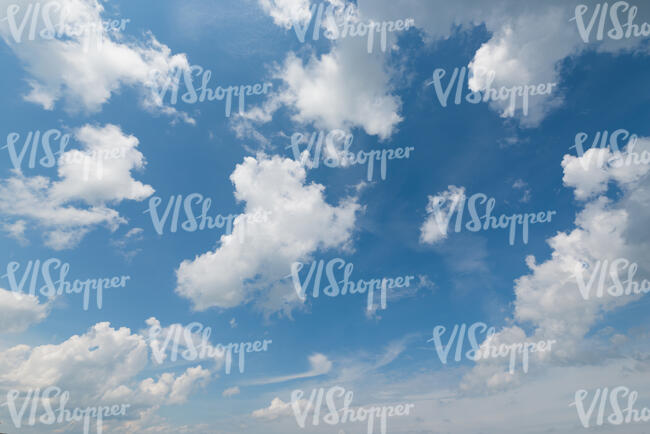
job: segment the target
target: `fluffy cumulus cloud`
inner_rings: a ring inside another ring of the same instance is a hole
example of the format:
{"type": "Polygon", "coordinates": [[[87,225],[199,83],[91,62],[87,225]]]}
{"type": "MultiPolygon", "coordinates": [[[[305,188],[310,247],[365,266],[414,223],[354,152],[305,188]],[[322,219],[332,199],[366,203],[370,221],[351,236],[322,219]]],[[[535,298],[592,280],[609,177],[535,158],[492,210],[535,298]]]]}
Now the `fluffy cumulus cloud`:
{"type": "Polygon", "coordinates": [[[259,154],[257,158],[248,157],[236,167],[230,178],[234,185],[236,199],[245,203],[245,212],[234,220],[232,234],[221,236],[219,248],[182,262],[177,271],[177,292],[192,301],[196,309],[203,310],[213,306],[224,308],[230,308],[247,302],[257,293],[255,304],[266,312],[286,310],[300,301],[287,280],[292,262],[303,261],[319,249],[347,248],[351,240],[357,213],[361,208],[354,197],[347,197],[335,206],[326,202],[323,185],[306,183],[306,171],[299,162],[275,156],[271,158],[259,154]]]}
{"type": "MultiPolygon", "coordinates": [[[[28,81],[31,88],[25,99],[51,111],[59,100],[64,99],[68,110],[93,112],[100,109],[121,86],[134,86],[144,91],[143,105],[176,116],[184,116],[171,107],[163,107],[162,102],[151,95],[149,87],[166,83],[178,72],[189,67],[187,59],[183,54],[172,54],[170,49],[149,33],[147,42],[127,41],[124,30],[113,31],[105,29],[102,25],[103,5],[97,0],[62,0],[35,4],[29,0],[1,0],[0,8],[9,18],[0,21],[0,36],[22,62],[30,77],[28,81]],[[36,30],[31,33],[32,17],[38,4],[42,15],[34,20],[36,30]]],[[[129,24],[124,20],[124,29],[129,24]]],[[[185,121],[193,121],[185,116],[185,121]]]]}
{"type": "Polygon", "coordinates": [[[103,399],[111,402],[124,401],[134,403],[141,407],[163,404],[182,404],[186,402],[190,394],[195,388],[203,386],[210,380],[210,371],[199,366],[187,368],[185,372],[177,376],[171,373],[163,373],[157,380],[152,378],[147,378],[138,383],[133,389],[123,385],[108,391],[103,395],[103,399]]]}
{"type": "Polygon", "coordinates": [[[147,347],[143,338],[130,332],[128,328],[113,329],[109,323],[99,323],[91,328],[86,334],[73,336],[61,344],[30,347],[26,345],[20,345],[5,351],[0,359],[3,374],[0,378],[1,385],[19,389],[42,388],[54,385],[66,389],[78,391],[78,398],[101,396],[106,391],[119,386],[142,370],[147,362],[147,347]]]}
{"type": "Polygon", "coordinates": [[[279,398],[277,397],[273,399],[268,407],[260,409],[253,411],[252,416],[253,418],[260,419],[272,420],[282,416],[292,415],[292,404],[289,402],[285,403],[279,398]]]}
{"type": "Polygon", "coordinates": [[[248,121],[268,122],[279,107],[286,106],[291,111],[293,120],[301,124],[312,124],[321,129],[349,129],[355,127],[362,128],[367,134],[377,136],[381,139],[386,139],[394,133],[402,119],[400,114],[401,106],[401,99],[391,93],[390,74],[384,64],[384,56],[377,54],[367,54],[364,41],[349,38],[344,40],[329,52],[318,56],[313,55],[306,60],[301,59],[293,53],[289,53],[282,65],[274,71],[273,78],[281,80],[283,85],[263,106],[251,109],[244,117],[248,121]]]}
{"type": "Polygon", "coordinates": [[[38,323],[47,317],[50,305],[39,303],[38,297],[27,294],[19,294],[0,288],[0,333],[17,333],[23,331],[33,324],[38,323]]]}
{"type": "MultiPolygon", "coordinates": [[[[589,199],[575,218],[575,228],[569,232],[561,232],[547,240],[552,250],[551,258],[539,264],[533,256],[525,258],[531,273],[517,279],[515,283],[514,320],[521,325],[532,325],[533,333],[529,337],[516,325],[506,327],[494,337],[496,343],[510,344],[524,341],[557,340],[552,352],[531,354],[531,363],[571,364],[598,363],[609,358],[620,357],[614,349],[616,339],[601,345],[599,336],[587,337],[603,315],[627,304],[638,300],[640,296],[631,291],[650,276],[650,270],[647,266],[650,255],[647,222],[650,217],[650,187],[649,166],[630,153],[649,149],[647,139],[640,139],[638,148],[628,147],[611,161],[609,165],[630,164],[625,166],[609,168],[600,163],[600,169],[594,169],[594,164],[598,164],[598,152],[604,152],[609,155],[607,150],[589,150],[581,157],[565,156],[563,162],[565,183],[573,187],[578,198],[589,199]],[[609,181],[621,191],[621,197],[614,201],[606,196],[609,181]]],[[[517,380],[513,376],[504,374],[508,361],[500,360],[479,361],[476,367],[464,380],[465,387],[473,389],[480,386],[501,387],[517,380]]]]}
{"type": "Polygon", "coordinates": [[[74,247],[94,226],[103,225],[113,230],[127,221],[109,206],[125,200],[143,200],[154,192],[152,187],[135,180],[130,171],[144,168],[145,162],[143,155],[137,150],[138,138],[124,134],[115,124],[102,127],[86,125],[75,132],[75,137],[82,144],[80,149],[66,151],[58,157],[58,182],[44,176],[27,177],[17,170],[10,178],[0,181],[0,213],[18,223],[27,219],[45,230],[45,243],[56,250],[74,247]],[[88,206],[79,207],[80,202],[88,206]]]}
{"type": "Polygon", "coordinates": [[[582,156],[565,155],[562,162],[564,173],[563,181],[566,186],[574,188],[575,199],[584,200],[607,191],[609,183],[630,184],[647,174],[650,161],[650,139],[632,137],[623,150],[613,150],[609,148],[591,148],[585,151],[582,156]]]}
{"type": "MultiPolygon", "coordinates": [[[[426,40],[433,41],[450,37],[453,33],[484,25],[491,37],[477,49],[468,64],[469,76],[465,85],[468,91],[492,92],[504,88],[501,98],[490,98],[489,106],[505,118],[517,118],[523,127],[536,127],[555,108],[563,102],[561,67],[562,60],[591,49],[613,53],[640,49],[643,38],[605,39],[597,42],[594,29],[585,42],[585,27],[594,11],[592,6],[576,21],[576,7],[582,2],[557,0],[541,3],[524,3],[513,0],[499,0],[488,4],[477,0],[467,0],[451,3],[432,4],[405,0],[362,0],[352,7],[354,20],[369,20],[380,21],[412,18],[423,32],[426,40]],[[537,87],[542,84],[546,87],[538,94],[532,96],[530,91],[524,92],[524,86],[537,87]]],[[[390,137],[401,120],[399,97],[391,94],[390,72],[386,67],[386,56],[377,49],[370,55],[366,53],[366,41],[362,38],[347,38],[334,41],[330,52],[304,61],[291,52],[274,76],[286,84],[281,91],[272,95],[263,108],[253,109],[247,117],[261,121],[268,121],[274,111],[284,105],[291,109],[297,122],[312,122],[323,128],[340,128],[361,127],[368,133],[383,138],[390,137]]],[[[279,25],[306,24],[311,16],[308,2],[259,0],[264,10],[279,25]]],[[[639,22],[650,19],[650,11],[642,8],[635,19],[639,22]]],[[[464,65],[448,65],[447,78],[451,77],[453,69],[464,65]]],[[[323,31],[333,24],[328,20],[323,20],[323,31]]],[[[250,124],[240,123],[237,128],[252,129],[250,124]]],[[[340,7],[344,2],[330,2],[340,7]]],[[[622,21],[624,11],[618,10],[622,21]]]]}
{"type": "Polygon", "coordinates": [[[478,49],[469,65],[472,76],[467,83],[471,90],[489,92],[488,88],[497,89],[505,88],[512,89],[528,85],[536,89],[540,84],[544,84],[544,93],[537,95],[527,95],[523,92],[510,92],[507,98],[496,100],[491,100],[490,104],[504,117],[518,117],[523,126],[537,126],[550,110],[559,105],[562,101],[559,85],[560,78],[556,66],[559,61],[571,54],[578,43],[574,30],[566,22],[566,9],[551,7],[542,14],[527,14],[518,17],[511,22],[494,29],[493,37],[478,49]],[[554,34],[549,38],[548,28],[554,28],[554,34]],[[531,50],[530,41],[535,41],[535,48],[531,50]]]}
{"type": "Polygon", "coordinates": [[[66,406],[71,409],[76,406],[128,404],[127,419],[142,419],[162,405],[180,404],[186,402],[192,392],[208,382],[211,376],[210,371],[198,365],[190,367],[180,374],[165,372],[154,378],[139,379],[148,364],[149,354],[146,336],[131,332],[128,328],[114,328],[108,323],[98,323],[81,335],[75,335],[61,343],[36,346],[20,345],[4,350],[0,356],[0,390],[16,390],[23,394],[34,388],[44,389],[53,386],[69,392],[70,401],[66,406]]]}
{"type": "MultiPolygon", "coordinates": [[[[392,93],[391,74],[386,64],[384,54],[375,49],[372,54],[368,53],[367,42],[362,38],[343,38],[332,44],[332,50],[319,56],[313,54],[306,59],[298,57],[294,52],[290,52],[282,64],[273,71],[273,78],[282,81],[283,85],[277,92],[273,93],[262,107],[253,108],[235,123],[235,128],[239,135],[257,135],[251,122],[270,122],[274,112],[281,107],[288,107],[294,121],[303,124],[314,124],[317,128],[338,129],[362,128],[367,134],[386,139],[396,131],[398,125],[403,119],[401,115],[401,99],[392,93]]],[[[308,0],[290,0],[283,1],[259,0],[263,10],[272,17],[277,25],[288,27],[295,24],[297,35],[301,30],[307,30],[315,4],[310,5],[308,0]]],[[[324,2],[325,10],[342,11],[345,2],[338,0],[324,2]]],[[[334,12],[333,17],[355,21],[361,19],[358,11],[354,5],[349,5],[354,14],[343,16],[334,12]]],[[[334,21],[323,18],[321,33],[331,30],[334,21]]]]}

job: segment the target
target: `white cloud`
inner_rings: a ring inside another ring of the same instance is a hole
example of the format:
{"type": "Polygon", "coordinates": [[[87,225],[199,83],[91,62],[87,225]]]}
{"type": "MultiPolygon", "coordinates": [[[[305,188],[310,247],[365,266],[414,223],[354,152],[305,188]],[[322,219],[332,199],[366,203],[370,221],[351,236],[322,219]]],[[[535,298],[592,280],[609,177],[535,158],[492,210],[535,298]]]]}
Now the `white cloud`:
{"type": "Polygon", "coordinates": [[[0,365],[3,369],[0,378],[0,385],[24,389],[55,385],[64,389],[77,391],[79,398],[100,394],[127,381],[143,369],[147,361],[147,347],[143,337],[131,334],[128,328],[112,329],[109,323],[98,323],[85,334],[73,336],[59,345],[44,345],[31,348],[25,345],[10,348],[0,356],[0,365]]]}
{"type": "Polygon", "coordinates": [[[272,420],[282,416],[292,415],[292,411],[291,402],[287,403],[283,402],[280,398],[277,397],[272,400],[270,405],[266,408],[260,409],[253,411],[252,416],[253,418],[260,419],[272,420]]]}
{"type": "Polygon", "coordinates": [[[458,211],[460,203],[465,199],[465,191],[464,187],[458,187],[450,185],[446,191],[437,194],[433,196],[428,196],[429,201],[426,208],[427,216],[420,229],[420,243],[434,244],[447,238],[452,214],[458,211]]]}
{"type": "Polygon", "coordinates": [[[302,26],[308,24],[311,19],[310,0],[258,0],[259,4],[262,8],[273,20],[276,25],[288,28],[295,24],[302,26]]]}
{"type": "Polygon", "coordinates": [[[650,169],[650,159],[646,158],[644,163],[644,156],[650,156],[650,139],[646,138],[632,139],[622,151],[613,151],[608,148],[590,148],[581,156],[565,155],[562,162],[564,173],[563,181],[565,186],[574,188],[575,199],[585,200],[606,191],[610,182],[614,182],[626,184],[631,183],[646,175],[650,169]]]}
{"type": "Polygon", "coordinates": [[[566,9],[550,7],[542,13],[520,15],[505,23],[500,23],[493,30],[492,38],[478,49],[469,65],[469,69],[473,74],[468,83],[469,87],[472,91],[487,90],[489,72],[494,71],[493,88],[548,84],[554,83],[547,95],[529,96],[526,104],[521,96],[517,96],[512,104],[510,99],[489,102],[491,106],[501,113],[502,117],[518,116],[522,126],[537,126],[550,110],[560,105],[562,100],[559,84],[560,79],[556,65],[559,61],[573,53],[578,42],[573,31],[566,21],[566,9]],[[554,29],[551,34],[548,29],[554,29]]]}
{"type": "MultiPolygon", "coordinates": [[[[391,93],[390,76],[381,53],[366,54],[365,42],[356,38],[347,38],[338,43],[330,52],[317,57],[312,55],[305,63],[292,52],[288,54],[283,64],[274,71],[273,78],[282,80],[283,86],[276,92],[271,94],[263,106],[250,109],[243,117],[248,121],[269,122],[274,112],[284,105],[291,110],[293,120],[301,124],[314,124],[317,128],[330,130],[337,129],[349,130],[354,127],[363,128],[367,134],[377,136],[381,139],[388,139],[396,130],[401,120],[401,99],[391,93]]],[[[240,122],[236,124],[240,135],[244,135],[242,130],[251,129],[251,125],[240,122]]]]}
{"type": "MultiPolygon", "coordinates": [[[[56,30],[61,22],[69,29],[87,29],[95,26],[100,29],[101,38],[92,32],[70,32],[47,39],[40,36],[42,31],[47,31],[45,20],[36,19],[36,37],[30,40],[28,25],[22,35],[12,33],[9,20],[0,21],[0,35],[21,61],[32,78],[28,80],[32,91],[24,99],[40,105],[45,109],[52,110],[59,99],[65,99],[67,108],[71,111],[97,111],[110,99],[111,95],[125,85],[134,86],[142,90],[153,84],[152,71],[159,71],[159,84],[168,81],[177,71],[187,69],[189,65],[185,55],[181,54],[172,55],[170,48],[160,43],[150,33],[145,43],[137,41],[127,42],[123,35],[105,30],[102,25],[103,6],[96,0],[60,0],[51,4],[59,5],[49,9],[49,16],[56,30]]],[[[33,3],[29,0],[0,0],[0,10],[7,11],[9,7],[19,7],[16,17],[18,26],[25,16],[30,23],[32,18],[25,13],[33,3]]],[[[192,121],[183,114],[177,113],[172,107],[163,107],[160,101],[146,94],[143,100],[143,106],[192,121]]]]}
{"type": "Polygon", "coordinates": [[[240,390],[238,386],[233,387],[229,388],[228,388],[223,391],[222,396],[227,397],[235,396],[236,395],[240,394],[240,390]]]}
{"type": "MultiPolygon", "coordinates": [[[[534,256],[527,256],[526,263],[532,272],[515,280],[514,321],[533,326],[533,334],[526,339],[526,334],[516,325],[506,327],[494,337],[497,343],[515,343],[524,341],[557,340],[552,352],[531,354],[531,363],[564,365],[601,362],[605,359],[621,357],[619,353],[596,345],[597,337],[587,337],[604,314],[639,299],[634,295],[615,297],[605,290],[599,298],[594,287],[586,298],[582,294],[577,278],[579,272],[584,273],[583,278],[587,280],[597,264],[622,258],[639,265],[633,280],[639,282],[650,277],[650,270],[646,265],[650,256],[647,221],[650,216],[650,179],[647,165],[627,167],[627,171],[623,173],[619,169],[597,168],[590,164],[585,172],[578,158],[565,155],[563,162],[565,183],[575,188],[576,197],[585,199],[597,193],[605,193],[610,179],[621,190],[622,195],[616,202],[603,195],[590,199],[576,216],[574,229],[569,232],[559,232],[547,241],[552,250],[550,259],[538,264],[534,256]],[[606,172],[606,181],[595,183],[588,176],[606,172]]],[[[508,360],[481,360],[464,380],[464,388],[475,390],[484,387],[503,387],[519,381],[517,377],[504,374],[508,360]]],[[[608,288],[613,285],[611,272],[626,286],[629,268],[607,272],[608,278],[602,283],[608,288]]],[[[649,143],[641,138],[642,149],[649,143]]],[[[626,159],[627,150],[620,156],[626,159]]],[[[587,153],[581,158],[590,158],[587,153]]]]}
{"type": "Polygon", "coordinates": [[[362,51],[362,44],[349,38],[327,54],[323,54],[319,59],[313,57],[305,64],[291,53],[287,58],[282,69],[275,77],[284,80],[286,87],[280,95],[283,102],[296,111],[292,119],[301,123],[314,123],[318,128],[333,129],[349,129],[353,127],[363,128],[368,135],[376,135],[383,139],[390,137],[403,118],[399,115],[401,103],[399,97],[390,94],[389,76],[383,65],[384,59],[382,55],[369,55],[362,51]]]}
{"type": "Polygon", "coordinates": [[[261,385],[281,383],[298,379],[303,379],[315,377],[329,373],[332,367],[332,362],[323,354],[316,353],[308,357],[310,368],[307,372],[277,377],[268,378],[254,381],[250,384],[261,385]]]}
{"type": "Polygon", "coordinates": [[[222,236],[220,246],[215,250],[182,262],[177,271],[177,292],[192,301],[196,309],[203,310],[213,306],[228,308],[248,302],[256,293],[256,306],[267,312],[286,310],[299,303],[296,292],[288,285],[280,281],[288,275],[292,262],[303,261],[318,249],[343,248],[350,243],[357,212],[361,209],[354,198],[347,197],[337,206],[328,205],[324,197],[324,186],[317,184],[305,184],[306,172],[299,162],[275,156],[271,159],[260,154],[257,158],[247,157],[242,164],[238,164],[231,176],[237,200],[245,202],[245,214],[235,219],[232,234],[222,236]],[[262,212],[268,217],[258,224],[248,217],[262,212]],[[267,289],[266,293],[260,293],[260,289],[267,289]]]}
{"type": "Polygon", "coordinates": [[[211,376],[210,371],[199,366],[190,367],[178,375],[165,372],[154,378],[139,379],[148,364],[148,348],[145,336],[132,332],[127,328],[116,329],[106,322],[96,324],[83,334],[73,336],[61,343],[35,346],[18,345],[0,353],[0,390],[17,390],[23,392],[36,388],[44,389],[52,385],[70,393],[66,408],[129,404],[126,421],[107,421],[105,428],[113,432],[155,432],[148,429],[159,419],[154,415],[161,405],[171,405],[185,403],[193,391],[207,383],[211,376]],[[129,430],[136,425],[140,430],[129,430]],[[112,424],[124,424],[113,428],[112,424]]]}
{"type": "Polygon", "coordinates": [[[27,239],[23,236],[27,228],[27,223],[23,220],[17,220],[12,223],[6,223],[2,224],[1,228],[11,237],[18,241],[19,243],[23,244],[27,244],[27,239]]]}
{"type": "Polygon", "coordinates": [[[168,401],[171,404],[185,403],[187,400],[190,394],[197,385],[205,385],[210,377],[210,372],[200,366],[188,368],[183,374],[174,379],[174,381],[171,386],[171,389],[169,394],[168,401]]]}
{"type": "Polygon", "coordinates": [[[38,323],[47,317],[50,307],[49,303],[41,304],[36,296],[25,294],[19,294],[0,288],[0,333],[17,333],[23,331],[33,324],[38,323]]]}
{"type": "Polygon", "coordinates": [[[15,218],[17,222],[27,219],[45,229],[45,244],[57,250],[74,247],[95,226],[104,225],[113,231],[127,221],[107,205],[125,200],[142,200],[154,192],[153,187],[132,179],[131,170],[144,168],[144,157],[136,148],[139,142],[135,137],[126,135],[116,126],[95,127],[87,125],[77,131],[75,135],[84,148],[80,150],[69,150],[59,157],[58,164],[59,181],[53,181],[43,176],[27,177],[15,170],[13,176],[0,182],[0,213],[15,218]],[[118,158],[93,159],[93,155],[118,149],[124,154],[118,158]],[[86,203],[89,207],[81,208],[72,204],[80,201],[86,203]]]}

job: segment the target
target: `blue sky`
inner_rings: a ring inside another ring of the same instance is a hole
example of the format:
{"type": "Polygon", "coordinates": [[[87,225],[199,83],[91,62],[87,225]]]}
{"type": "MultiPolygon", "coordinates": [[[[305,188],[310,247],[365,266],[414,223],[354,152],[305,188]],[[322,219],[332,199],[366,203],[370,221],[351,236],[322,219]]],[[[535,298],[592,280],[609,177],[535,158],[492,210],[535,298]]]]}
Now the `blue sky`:
{"type": "MultiPolygon", "coordinates": [[[[108,432],[260,433],[365,431],[364,423],[298,427],[291,406],[291,390],[339,386],[354,391],[356,406],[414,402],[414,415],[389,419],[390,433],[574,432],[582,427],[571,403],[576,390],[626,385],[639,391],[639,405],[650,402],[646,337],[646,297],[581,298],[572,272],[574,263],[624,258],[638,264],[637,281],[648,278],[648,164],[615,168],[593,165],[583,170],[573,145],[578,135],[623,129],[638,136],[637,152],[650,147],[646,108],[650,93],[646,80],[648,44],[645,37],[583,42],[574,18],[576,2],[490,2],[361,1],[350,4],[357,22],[415,19],[415,28],[390,34],[387,52],[367,52],[365,38],[312,39],[313,22],[303,43],[287,25],[310,23],[310,0],[174,1],[147,2],[59,0],[82,17],[66,18],[77,24],[110,19],[130,19],[123,30],[110,35],[102,49],[83,50],[81,38],[14,40],[7,20],[0,22],[2,149],[10,134],[19,133],[19,150],[29,132],[55,130],[72,135],[67,151],[127,145],[128,158],[107,162],[103,180],[83,180],[79,165],[14,169],[7,147],[0,151],[0,275],[9,264],[56,258],[70,264],[69,280],[129,275],[126,287],[105,290],[102,308],[82,309],[82,295],[16,300],[6,274],[1,277],[0,393],[56,386],[71,393],[73,407],[128,402],[132,407],[124,417],[105,421],[108,432]],[[510,374],[505,360],[441,362],[429,338],[434,326],[479,323],[497,328],[497,344],[555,338],[555,351],[531,358],[530,372],[510,374]],[[453,188],[496,199],[495,215],[556,210],[551,222],[531,225],[527,245],[519,235],[511,246],[506,229],[425,234],[426,223],[436,221],[427,205],[453,188]],[[225,374],[222,359],[155,363],[146,321],[154,317],[163,328],[197,322],[212,329],[211,344],[273,340],[267,352],[247,353],[245,371],[225,374]],[[303,262],[302,280],[312,261],[337,259],[354,264],[353,280],[412,275],[413,286],[392,291],[386,310],[366,311],[366,295],[298,299],[290,280],[291,263],[303,262]],[[351,152],[414,147],[411,158],[387,161],[387,179],[366,180],[366,165],[308,168],[295,161],[290,147],[292,135],[340,130],[352,136],[351,152]],[[253,225],[241,243],[221,229],[156,233],[148,208],[151,197],[161,197],[160,214],[171,196],[197,193],[211,199],[210,216],[267,211],[269,219],[253,225]],[[464,66],[473,71],[472,90],[485,92],[483,70],[494,71],[494,86],[556,83],[551,96],[530,98],[530,113],[508,116],[503,102],[441,105],[430,82],[436,67],[451,72],[464,66]],[[150,72],[156,69],[169,78],[193,65],[211,71],[210,88],[272,82],[268,94],[246,96],[246,112],[225,117],[224,101],[173,104],[151,99],[150,72]]],[[[0,0],[0,19],[16,4],[21,18],[30,1],[0,0]]],[[[650,8],[639,2],[636,24],[650,20],[650,8]]],[[[606,426],[604,432],[637,432],[634,425],[606,426]]],[[[36,424],[22,432],[51,432],[51,426],[36,424]]],[[[79,424],[57,426],[67,432],[83,432],[79,424]]],[[[0,416],[4,426],[13,424],[4,407],[0,416]]]]}

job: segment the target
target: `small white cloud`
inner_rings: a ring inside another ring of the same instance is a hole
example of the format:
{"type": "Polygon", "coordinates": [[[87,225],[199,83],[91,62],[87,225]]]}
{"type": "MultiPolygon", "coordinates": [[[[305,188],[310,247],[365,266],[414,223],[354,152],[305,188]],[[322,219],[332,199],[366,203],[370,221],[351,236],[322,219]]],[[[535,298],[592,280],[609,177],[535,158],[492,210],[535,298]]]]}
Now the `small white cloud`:
{"type": "Polygon", "coordinates": [[[26,330],[30,325],[38,323],[45,319],[49,312],[50,307],[49,303],[41,304],[36,296],[16,293],[0,288],[0,332],[5,333],[17,333],[26,330]]]}
{"type": "Polygon", "coordinates": [[[451,215],[459,210],[459,205],[465,198],[465,191],[464,187],[458,187],[450,185],[447,190],[434,196],[428,196],[429,201],[426,208],[427,216],[423,224],[420,229],[420,242],[426,244],[434,244],[447,238],[451,215]]]}
{"type": "Polygon", "coordinates": [[[233,387],[229,388],[228,388],[223,391],[222,396],[227,397],[235,396],[236,395],[240,394],[240,390],[238,386],[233,387]]]}
{"type": "Polygon", "coordinates": [[[263,419],[272,420],[276,419],[281,416],[292,415],[292,408],[291,403],[287,403],[283,402],[280,398],[276,397],[272,401],[270,405],[266,408],[256,410],[252,412],[252,417],[258,419],[263,419]]]}
{"type": "Polygon", "coordinates": [[[302,26],[308,24],[311,19],[310,0],[258,0],[259,4],[262,8],[273,20],[275,24],[288,29],[294,24],[302,26]]]}

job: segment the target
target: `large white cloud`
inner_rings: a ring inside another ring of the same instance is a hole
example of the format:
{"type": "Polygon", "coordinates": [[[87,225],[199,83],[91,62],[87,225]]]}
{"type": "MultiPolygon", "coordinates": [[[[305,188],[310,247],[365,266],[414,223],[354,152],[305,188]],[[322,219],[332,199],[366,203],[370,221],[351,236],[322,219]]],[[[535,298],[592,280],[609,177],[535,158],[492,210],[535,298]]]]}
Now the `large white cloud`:
{"type": "Polygon", "coordinates": [[[12,28],[10,19],[0,21],[0,36],[22,62],[26,70],[31,77],[28,81],[32,90],[24,98],[50,111],[60,99],[66,99],[66,109],[74,112],[83,111],[93,112],[99,110],[122,85],[134,86],[144,91],[144,107],[156,109],[169,114],[182,117],[189,122],[194,121],[170,107],[163,107],[161,101],[156,99],[147,88],[152,85],[168,82],[178,71],[187,69],[189,65],[186,56],[182,54],[172,55],[169,47],[160,43],[150,33],[144,43],[137,41],[128,42],[121,33],[104,29],[102,25],[104,7],[98,0],[62,0],[43,2],[42,7],[54,27],[54,37],[47,38],[47,25],[45,19],[37,18],[35,37],[29,38],[31,16],[26,13],[35,4],[29,0],[0,0],[0,9],[4,14],[9,12],[9,8],[16,8],[15,20],[18,27],[26,16],[28,25],[22,34],[12,28]],[[60,35],[56,33],[61,23],[69,30],[60,35]],[[90,31],[78,31],[94,27],[100,29],[100,34],[90,31]],[[158,71],[159,75],[154,77],[152,71],[158,71]]]}
{"type": "MultiPolygon", "coordinates": [[[[563,162],[565,183],[575,189],[576,197],[581,199],[592,198],[576,216],[574,230],[559,233],[547,240],[552,250],[551,258],[539,264],[533,256],[525,258],[531,273],[517,279],[515,283],[514,320],[517,324],[533,326],[533,333],[528,337],[518,325],[507,327],[495,336],[495,342],[508,344],[526,341],[557,340],[552,352],[531,354],[531,363],[572,364],[595,363],[620,356],[617,352],[608,350],[615,342],[604,347],[596,344],[599,338],[588,335],[606,313],[638,300],[640,295],[613,296],[607,289],[613,286],[612,272],[626,287],[630,268],[619,267],[615,270],[607,270],[602,297],[597,295],[599,265],[621,259],[637,264],[636,275],[631,279],[639,284],[650,276],[648,265],[650,234],[647,230],[647,222],[650,217],[650,176],[650,164],[637,164],[616,168],[606,166],[594,167],[597,155],[590,152],[606,152],[609,156],[609,151],[590,150],[579,158],[565,155],[563,162]],[[605,195],[609,180],[623,193],[616,201],[605,195]],[[582,276],[586,285],[592,274],[596,275],[591,292],[582,294],[578,276],[582,276]]],[[[474,389],[481,387],[502,387],[519,380],[516,376],[504,375],[508,361],[503,359],[480,360],[476,367],[464,380],[464,387],[474,389]]],[[[648,148],[648,139],[640,139],[635,153],[648,148]]],[[[626,161],[629,147],[617,156],[626,161]]]]}
{"type": "Polygon", "coordinates": [[[353,197],[348,197],[335,207],[325,201],[323,186],[318,184],[306,184],[306,169],[298,162],[276,156],[269,158],[260,154],[257,158],[248,157],[232,172],[231,179],[235,187],[235,198],[246,203],[244,214],[235,219],[232,234],[222,236],[218,248],[181,263],[177,271],[177,293],[190,299],[196,309],[203,310],[213,306],[225,308],[233,307],[249,301],[257,293],[256,305],[266,311],[278,311],[289,308],[299,302],[294,290],[280,281],[290,273],[290,267],[293,262],[304,260],[319,249],[338,248],[346,247],[350,243],[357,213],[361,208],[353,197]],[[266,215],[265,219],[255,223],[253,215],[266,215]],[[262,288],[268,291],[259,293],[262,288]]]}
{"type": "MultiPolygon", "coordinates": [[[[295,122],[314,125],[318,128],[329,129],[339,129],[362,128],[367,134],[386,139],[392,135],[403,118],[400,114],[402,102],[398,96],[394,95],[390,72],[386,64],[384,54],[378,50],[368,53],[366,38],[340,38],[333,43],[331,51],[318,56],[313,54],[306,60],[300,58],[293,52],[289,53],[282,64],[273,71],[273,78],[282,80],[282,87],[271,95],[262,107],[253,108],[235,123],[235,128],[241,136],[247,130],[253,136],[257,134],[249,121],[269,122],[276,110],[283,106],[288,107],[295,122]]],[[[323,41],[325,32],[332,23],[327,18],[328,8],[335,6],[334,12],[345,4],[339,0],[329,0],[320,5],[316,3],[310,4],[308,0],[295,0],[275,1],[273,7],[270,0],[259,0],[263,10],[273,18],[276,24],[284,27],[297,26],[296,33],[301,29],[308,31],[314,8],[324,6],[319,39],[323,41]]],[[[347,19],[355,22],[362,19],[355,6],[351,4],[352,16],[337,15],[337,20],[347,19]]]]}
{"type": "Polygon", "coordinates": [[[400,114],[401,102],[399,97],[391,93],[390,74],[384,63],[384,57],[378,53],[367,54],[365,43],[362,39],[349,38],[343,40],[331,51],[320,56],[312,55],[307,61],[303,61],[292,52],[288,54],[283,64],[274,71],[273,78],[281,80],[283,84],[279,90],[271,95],[263,107],[252,108],[244,116],[250,120],[268,122],[276,110],[282,106],[288,107],[294,121],[303,124],[312,124],[319,128],[331,130],[338,129],[362,128],[368,135],[375,135],[382,139],[390,138],[403,118],[400,114]]]}
{"type": "MultiPolygon", "coordinates": [[[[44,389],[53,386],[69,392],[70,400],[66,408],[83,407],[98,405],[128,404],[127,418],[131,422],[123,422],[125,429],[134,424],[144,427],[142,420],[163,405],[185,404],[191,393],[211,379],[211,372],[199,365],[190,367],[180,374],[164,372],[155,378],[148,377],[142,378],[149,359],[149,350],[146,336],[131,332],[127,327],[116,329],[106,322],[96,324],[83,334],[75,335],[60,343],[35,346],[20,345],[7,349],[0,354],[0,391],[16,390],[23,393],[34,388],[44,389]]],[[[116,427],[115,432],[125,432],[116,427]]]]}
{"type": "Polygon", "coordinates": [[[18,221],[26,219],[45,229],[45,243],[56,250],[73,247],[96,225],[105,225],[112,230],[127,221],[108,205],[127,200],[143,200],[154,192],[153,188],[132,178],[131,170],[144,168],[144,156],[137,150],[138,140],[133,136],[125,135],[115,124],[102,127],[87,125],[77,130],[75,135],[83,148],[64,152],[58,159],[58,173],[60,180],[53,181],[43,176],[28,177],[19,172],[0,182],[0,213],[18,221]],[[88,207],[78,207],[77,202],[84,202],[88,207]]]}

